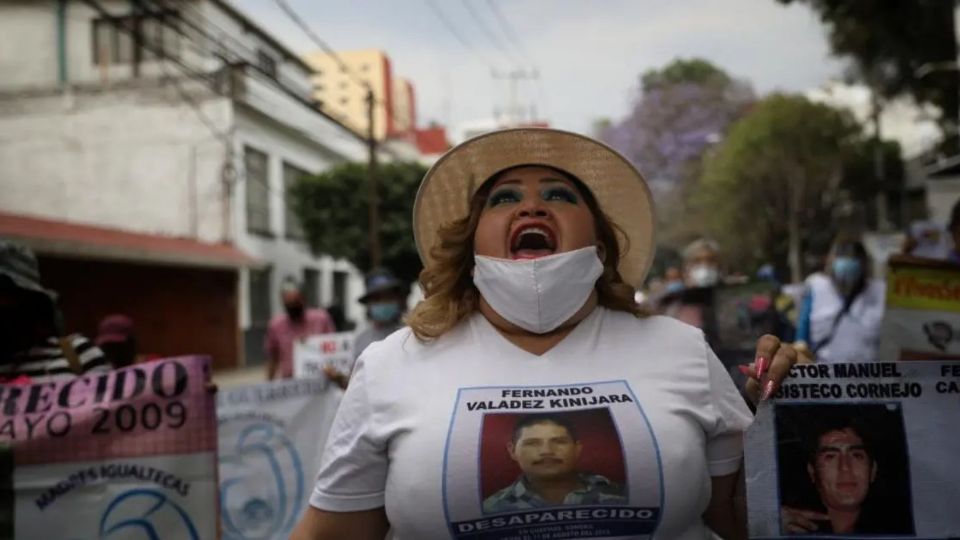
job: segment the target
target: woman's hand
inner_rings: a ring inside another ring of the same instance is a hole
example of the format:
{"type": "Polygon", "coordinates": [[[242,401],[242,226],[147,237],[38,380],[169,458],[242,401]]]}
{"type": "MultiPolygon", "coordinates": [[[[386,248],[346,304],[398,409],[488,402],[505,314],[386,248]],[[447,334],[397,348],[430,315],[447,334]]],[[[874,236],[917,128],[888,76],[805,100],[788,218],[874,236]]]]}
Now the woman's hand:
{"type": "Polygon", "coordinates": [[[810,358],[799,354],[793,346],[783,343],[773,335],[765,335],[758,340],[756,352],[756,361],[748,366],[738,366],[742,373],[748,378],[745,387],[748,396],[754,404],[770,398],[776,393],[784,379],[788,376],[791,369],[796,363],[810,363],[810,358]]]}
{"type": "Polygon", "coordinates": [[[338,371],[331,365],[324,365],[323,370],[325,376],[343,390],[346,390],[349,383],[349,376],[338,371]]]}

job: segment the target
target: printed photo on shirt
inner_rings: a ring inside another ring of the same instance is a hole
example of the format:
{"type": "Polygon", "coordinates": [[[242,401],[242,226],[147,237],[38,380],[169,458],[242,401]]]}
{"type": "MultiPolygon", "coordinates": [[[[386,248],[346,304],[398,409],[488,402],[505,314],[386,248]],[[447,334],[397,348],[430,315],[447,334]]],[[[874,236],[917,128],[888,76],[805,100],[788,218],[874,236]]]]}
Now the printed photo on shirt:
{"type": "Polygon", "coordinates": [[[662,471],[658,444],[642,408],[629,385],[621,380],[551,386],[516,386],[460,388],[452,417],[445,451],[443,493],[445,512],[453,539],[486,540],[542,540],[630,538],[649,539],[656,530],[663,505],[662,471]]]}
{"type": "Polygon", "coordinates": [[[483,513],[496,513],[564,505],[619,505],[628,503],[623,453],[619,437],[608,408],[564,412],[524,414],[488,414],[484,416],[481,455],[483,513]]]}
{"type": "Polygon", "coordinates": [[[868,537],[878,535],[913,535],[914,531],[908,453],[902,412],[900,404],[871,404],[778,405],[775,410],[779,488],[781,508],[781,534],[788,535],[868,537]]]}

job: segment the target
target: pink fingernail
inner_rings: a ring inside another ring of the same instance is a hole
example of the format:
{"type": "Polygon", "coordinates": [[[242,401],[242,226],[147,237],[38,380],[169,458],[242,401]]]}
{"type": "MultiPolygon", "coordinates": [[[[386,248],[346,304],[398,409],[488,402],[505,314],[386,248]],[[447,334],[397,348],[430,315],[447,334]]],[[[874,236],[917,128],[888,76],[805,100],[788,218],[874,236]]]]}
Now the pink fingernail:
{"type": "Polygon", "coordinates": [[[757,358],[756,365],[756,371],[758,379],[764,375],[769,366],[769,362],[766,358],[761,356],[757,358]]]}
{"type": "Polygon", "coordinates": [[[768,380],[764,386],[764,390],[761,399],[764,400],[768,400],[774,395],[776,387],[776,382],[772,380],[768,380]]]}
{"type": "Polygon", "coordinates": [[[749,367],[749,366],[742,365],[738,365],[737,367],[742,374],[748,377],[751,377],[751,371],[749,367]]]}

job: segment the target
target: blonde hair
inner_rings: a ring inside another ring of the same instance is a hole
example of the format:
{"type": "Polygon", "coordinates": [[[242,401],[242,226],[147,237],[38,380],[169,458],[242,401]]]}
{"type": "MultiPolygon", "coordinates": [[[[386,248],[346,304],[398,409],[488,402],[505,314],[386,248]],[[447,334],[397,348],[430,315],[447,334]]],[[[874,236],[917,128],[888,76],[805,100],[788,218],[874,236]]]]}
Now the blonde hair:
{"type": "MultiPolygon", "coordinates": [[[[493,176],[482,185],[471,199],[468,216],[442,226],[438,232],[437,240],[430,250],[430,263],[422,271],[419,279],[425,298],[408,314],[405,321],[419,340],[426,341],[436,339],[453,328],[478,308],[480,295],[473,282],[472,273],[474,265],[474,234],[492,186],[506,170],[493,176]]],[[[623,231],[601,211],[592,193],[583,183],[565,171],[554,169],[578,187],[593,215],[604,266],[604,270],[596,285],[599,305],[612,310],[627,312],[639,317],[647,315],[634,300],[634,288],[624,282],[617,268],[627,245],[621,250],[616,234],[623,231]]]]}

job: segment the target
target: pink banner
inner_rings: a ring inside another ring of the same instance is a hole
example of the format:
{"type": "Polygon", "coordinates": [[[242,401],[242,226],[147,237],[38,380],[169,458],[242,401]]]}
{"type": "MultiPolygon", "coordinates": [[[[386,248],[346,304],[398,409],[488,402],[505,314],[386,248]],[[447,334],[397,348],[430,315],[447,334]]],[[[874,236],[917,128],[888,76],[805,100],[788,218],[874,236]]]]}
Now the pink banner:
{"type": "Polygon", "coordinates": [[[115,458],[193,453],[216,450],[215,397],[208,390],[210,359],[205,357],[183,357],[158,360],[102,374],[82,376],[72,380],[23,386],[0,385],[0,445],[12,443],[15,465],[91,461],[115,458]]]}

